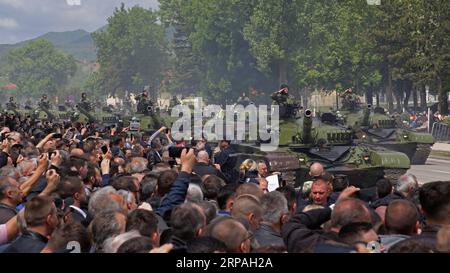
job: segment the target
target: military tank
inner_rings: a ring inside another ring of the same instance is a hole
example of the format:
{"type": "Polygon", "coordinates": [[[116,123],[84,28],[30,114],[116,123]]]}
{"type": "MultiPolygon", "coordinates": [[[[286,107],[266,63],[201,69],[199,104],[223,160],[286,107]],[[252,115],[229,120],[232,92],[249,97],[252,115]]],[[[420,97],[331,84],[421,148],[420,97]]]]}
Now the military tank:
{"type": "Polygon", "coordinates": [[[418,132],[413,130],[403,125],[402,121],[398,120],[387,115],[383,108],[376,108],[373,112],[370,104],[363,109],[358,111],[344,111],[343,113],[346,124],[354,129],[356,138],[361,142],[370,144],[396,151],[404,153],[409,157],[411,164],[420,165],[424,165],[431,152],[431,149],[435,141],[434,137],[430,133],[418,132]]]}
{"type": "Polygon", "coordinates": [[[410,168],[410,160],[405,154],[382,148],[374,148],[368,145],[356,145],[353,141],[353,132],[342,127],[334,126],[331,113],[323,114],[320,119],[314,118],[311,110],[306,110],[303,117],[298,119],[288,119],[280,122],[280,144],[277,152],[261,152],[259,144],[240,143],[233,146],[237,152],[238,166],[245,159],[250,158],[257,160],[265,160],[271,172],[281,172],[283,181],[298,188],[305,181],[310,180],[309,169],[312,163],[319,162],[324,165],[325,169],[330,173],[346,175],[352,185],[364,188],[373,187],[377,180],[384,177],[394,182],[410,168]]]}

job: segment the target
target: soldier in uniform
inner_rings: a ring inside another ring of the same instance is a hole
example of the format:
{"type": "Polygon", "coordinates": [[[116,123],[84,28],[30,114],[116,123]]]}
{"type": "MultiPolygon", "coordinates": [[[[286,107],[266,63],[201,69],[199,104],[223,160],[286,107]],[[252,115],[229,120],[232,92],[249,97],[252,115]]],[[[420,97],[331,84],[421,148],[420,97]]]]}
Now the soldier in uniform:
{"type": "Polygon", "coordinates": [[[170,103],[169,108],[171,109],[176,106],[180,104],[181,104],[181,103],[176,96],[173,96],[171,100],[170,99],[170,103]]]}
{"type": "Polygon", "coordinates": [[[137,111],[140,113],[149,113],[153,107],[153,103],[149,97],[148,92],[149,91],[145,90],[136,98],[138,102],[137,107],[137,111]]]}
{"type": "Polygon", "coordinates": [[[43,109],[49,109],[50,107],[50,103],[48,99],[46,94],[43,94],[41,98],[39,103],[39,107],[41,107],[43,109]]]}
{"type": "Polygon", "coordinates": [[[82,94],[81,103],[80,101],[80,106],[87,111],[91,111],[92,109],[91,104],[88,98],[87,99],[87,94],[83,92],[82,94]]]}
{"type": "Polygon", "coordinates": [[[32,110],[32,103],[30,99],[26,99],[28,100],[25,102],[25,109],[28,110],[32,110]]]}
{"type": "Polygon", "coordinates": [[[244,107],[250,105],[248,104],[252,104],[252,103],[249,98],[244,92],[242,95],[242,96],[239,97],[237,103],[243,105],[244,107]]]}
{"type": "Polygon", "coordinates": [[[350,88],[346,90],[345,90],[343,94],[342,95],[343,100],[342,101],[342,108],[345,110],[351,111],[355,111],[358,110],[360,102],[360,101],[357,95],[353,93],[352,89],[350,88]]]}
{"type": "Polygon", "coordinates": [[[280,106],[284,106],[287,105],[288,100],[289,96],[289,87],[286,85],[284,84],[280,86],[280,90],[275,92],[271,95],[271,97],[274,102],[274,104],[276,104],[280,106]]]}
{"type": "Polygon", "coordinates": [[[9,101],[6,105],[7,109],[10,110],[15,110],[17,107],[17,105],[15,101],[14,102],[14,97],[11,97],[10,96],[9,101]]]}
{"type": "Polygon", "coordinates": [[[294,118],[297,114],[298,108],[299,110],[299,105],[295,103],[295,100],[293,96],[289,95],[289,89],[288,85],[284,84],[282,84],[279,91],[274,92],[271,96],[272,100],[274,101],[273,104],[278,105],[279,105],[280,109],[280,118],[294,118]]]}

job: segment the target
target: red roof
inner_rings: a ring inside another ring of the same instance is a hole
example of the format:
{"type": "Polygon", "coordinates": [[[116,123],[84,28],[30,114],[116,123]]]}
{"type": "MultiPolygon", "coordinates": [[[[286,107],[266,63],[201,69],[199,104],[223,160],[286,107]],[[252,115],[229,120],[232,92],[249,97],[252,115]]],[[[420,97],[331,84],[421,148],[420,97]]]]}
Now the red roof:
{"type": "Polygon", "coordinates": [[[16,89],[17,87],[17,85],[15,84],[9,83],[11,84],[8,84],[1,86],[2,88],[11,89],[16,89]]]}

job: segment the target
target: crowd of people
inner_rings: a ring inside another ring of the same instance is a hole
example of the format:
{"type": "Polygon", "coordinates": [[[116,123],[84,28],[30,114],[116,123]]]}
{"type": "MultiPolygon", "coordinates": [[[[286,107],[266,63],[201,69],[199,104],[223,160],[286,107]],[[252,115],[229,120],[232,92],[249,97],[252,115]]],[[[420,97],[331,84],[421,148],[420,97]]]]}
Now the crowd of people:
{"type": "Polygon", "coordinates": [[[328,173],[320,163],[310,165],[310,181],[305,181],[299,189],[286,185],[270,191],[266,179],[271,173],[265,161],[244,160],[239,166],[229,141],[223,140],[215,148],[205,139],[190,143],[173,141],[169,130],[164,127],[150,135],[133,135],[125,128],[101,128],[93,124],[43,122],[4,113],[0,115],[0,253],[59,253],[63,252],[110,253],[184,252],[189,253],[282,253],[286,252],[333,253],[380,252],[391,253],[430,253],[450,251],[450,183],[439,181],[420,186],[414,175],[404,175],[397,182],[381,178],[373,189],[361,189],[353,187],[345,176],[328,173]],[[174,148],[183,149],[178,159],[169,156],[174,148]]]}

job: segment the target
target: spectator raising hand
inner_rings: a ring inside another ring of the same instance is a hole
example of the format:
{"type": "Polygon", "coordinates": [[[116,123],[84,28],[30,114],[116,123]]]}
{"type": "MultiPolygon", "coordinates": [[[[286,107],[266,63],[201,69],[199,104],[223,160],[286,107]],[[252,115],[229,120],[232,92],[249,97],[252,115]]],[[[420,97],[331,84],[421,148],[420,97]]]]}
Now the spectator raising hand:
{"type": "Polygon", "coordinates": [[[47,171],[46,176],[47,185],[40,195],[49,195],[54,192],[57,188],[58,184],[60,180],[60,176],[59,175],[55,170],[51,169],[52,170],[47,171]]]}
{"type": "Polygon", "coordinates": [[[194,153],[194,149],[190,149],[188,153],[187,150],[188,149],[183,149],[180,159],[181,163],[181,171],[184,172],[191,173],[194,165],[195,165],[196,161],[196,157],[194,153]]]}
{"type": "Polygon", "coordinates": [[[55,150],[52,154],[51,163],[52,166],[58,167],[60,166],[62,162],[62,158],[59,150],[55,150]]]}

